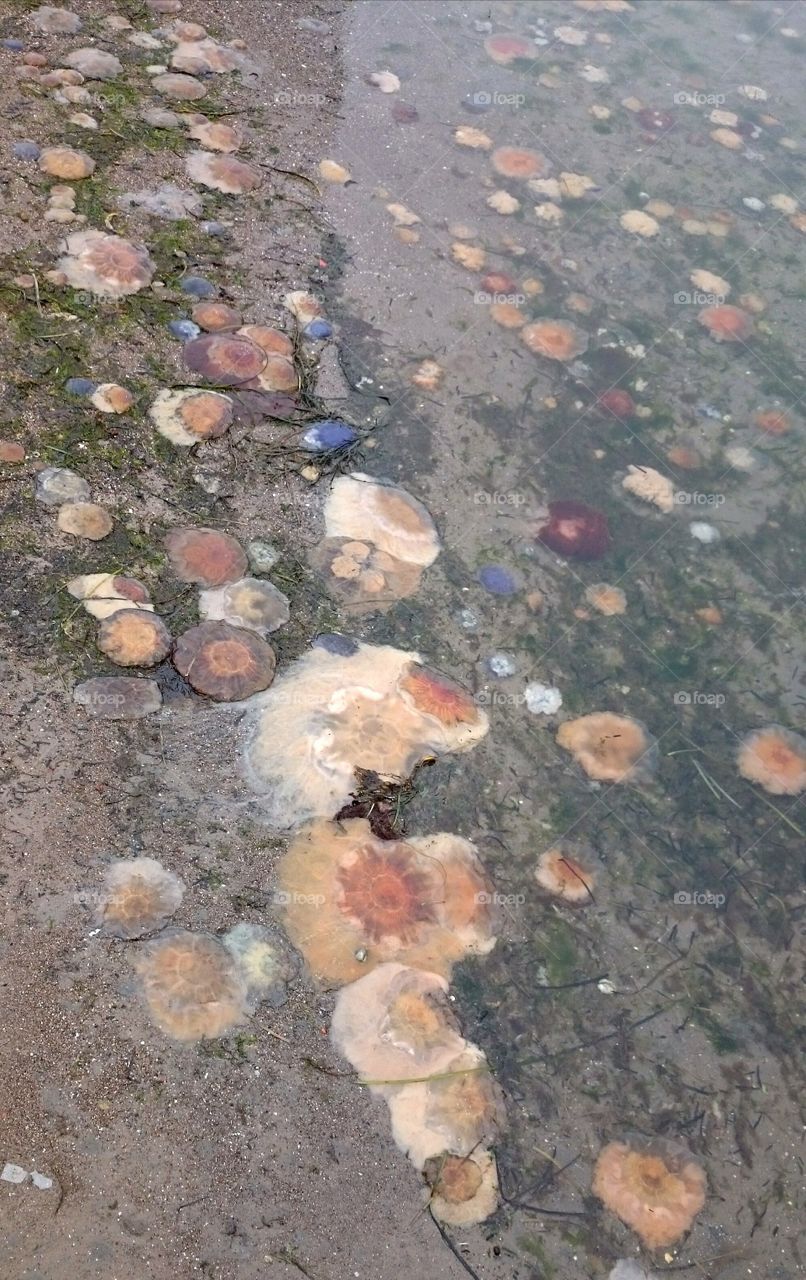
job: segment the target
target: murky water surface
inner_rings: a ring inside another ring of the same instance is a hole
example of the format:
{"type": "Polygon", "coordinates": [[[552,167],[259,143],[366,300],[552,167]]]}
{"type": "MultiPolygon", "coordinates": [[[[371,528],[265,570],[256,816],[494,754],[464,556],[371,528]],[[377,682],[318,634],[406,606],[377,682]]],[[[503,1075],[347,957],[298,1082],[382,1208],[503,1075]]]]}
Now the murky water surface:
{"type": "Polygon", "coordinates": [[[475,840],[494,881],[504,925],[495,951],[459,967],[453,982],[465,1034],[484,1049],[506,1094],[509,1128],[498,1148],[503,1208],[466,1247],[481,1275],[493,1253],[526,1277],[601,1275],[637,1250],[636,1238],[590,1194],[592,1169],[601,1146],[628,1133],[683,1140],[707,1170],[709,1197],[684,1245],[646,1255],[646,1268],[695,1268],[701,1275],[795,1277],[805,1261],[796,1228],[803,1197],[796,1026],[803,971],[801,778],[785,751],[797,741],[778,731],[742,757],[744,739],[766,726],[803,727],[802,588],[804,231],[803,15],[797,5],[705,3],[417,3],[357,3],[349,19],[347,105],[332,157],[353,175],[328,201],[341,280],[329,301],[356,422],[379,427],[364,467],[404,485],[432,510],[445,545],[412,599],[344,625],[365,640],[413,649],[472,688],[492,719],[489,737],[470,754],[441,760],[421,780],[407,816],[411,834],[450,830],[475,840]],[[627,727],[600,721],[581,763],[557,740],[560,725],[600,711],[638,721],[656,744],[622,782],[606,765],[627,727]],[[558,847],[589,875],[589,891],[576,908],[545,895],[534,877],[541,854],[558,847]]]}

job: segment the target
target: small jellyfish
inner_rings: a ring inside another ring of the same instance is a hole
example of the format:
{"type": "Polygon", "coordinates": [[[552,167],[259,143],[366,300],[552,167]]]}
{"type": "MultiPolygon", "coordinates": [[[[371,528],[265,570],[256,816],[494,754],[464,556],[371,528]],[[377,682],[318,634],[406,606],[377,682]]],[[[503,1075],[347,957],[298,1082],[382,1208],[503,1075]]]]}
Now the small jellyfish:
{"type": "Polygon", "coordinates": [[[776,724],[753,732],[743,739],[738,754],[738,769],[741,776],[762,786],[767,792],[777,795],[797,795],[806,789],[806,739],[795,733],[776,724]]]}
{"type": "Polygon", "coordinates": [[[345,447],[354,444],[358,438],[357,432],[349,424],[336,420],[322,420],[311,425],[302,437],[304,443],[311,451],[326,451],[345,447]]]}
{"type": "Polygon", "coordinates": [[[548,520],[538,532],[538,539],[553,551],[569,558],[584,560],[595,560],[605,555],[610,548],[610,535],[607,520],[604,514],[582,503],[572,500],[562,500],[549,504],[548,520]]]}
{"type": "Polygon", "coordinates": [[[270,582],[247,577],[219,588],[202,591],[200,595],[199,612],[204,619],[211,621],[222,621],[265,635],[278,629],[290,621],[289,599],[270,582]]]}
{"type": "Polygon", "coordinates": [[[38,472],[36,479],[35,494],[37,500],[47,506],[60,506],[67,502],[87,502],[90,497],[90,488],[88,482],[69,468],[47,467],[38,472]]]}
{"type": "Polygon", "coordinates": [[[247,1017],[246,989],[231,953],[213,937],[203,934],[177,930],[163,935],[152,942],[137,965],[149,1011],[156,1024],[167,1034],[180,1041],[194,1041],[222,1036],[247,1017]]]}
{"type": "Polygon", "coordinates": [[[72,536],[98,542],[107,537],[113,530],[113,520],[108,511],[94,503],[76,501],[66,503],[59,508],[57,519],[57,525],[60,530],[72,536]]]}
{"type": "Polygon", "coordinates": [[[202,277],[190,275],[183,278],[180,283],[180,287],[183,292],[200,299],[210,299],[215,297],[218,291],[215,285],[202,277]]]}
{"type": "Polygon", "coordinates": [[[502,596],[514,595],[519,589],[518,583],[514,575],[505,567],[498,565],[486,565],[478,572],[478,579],[481,585],[492,594],[502,596]]]}
{"type": "Polygon", "coordinates": [[[637,1233],[648,1248],[663,1248],[673,1245],[688,1232],[705,1202],[707,1185],[704,1171],[690,1151],[680,1143],[664,1139],[652,1139],[636,1136],[628,1139],[610,1142],[600,1152],[595,1168],[592,1186],[593,1192],[608,1208],[637,1233]]]}
{"type": "Polygon", "coordinates": [[[568,362],[586,351],[588,346],[588,335],[571,322],[543,319],[525,326],[520,332],[521,339],[530,351],[546,358],[563,362],[568,362]]]}
{"type": "Polygon", "coordinates": [[[101,298],[114,299],[136,293],[151,282],[156,267],[145,250],[116,235],[95,230],[89,230],[69,235],[66,241],[66,254],[58,260],[58,267],[66,276],[68,284],[77,289],[85,289],[101,298]]]}
{"type": "Polygon", "coordinates": [[[169,654],[171,647],[171,637],[164,623],[154,613],[135,608],[122,608],[101,622],[97,640],[98,648],[118,666],[152,667],[163,661],[169,654]]]}
{"type": "Polygon", "coordinates": [[[196,691],[219,701],[239,701],[268,688],[274,677],[276,657],[268,643],[254,632],[219,621],[206,621],[188,630],[175,641],[172,659],[175,667],[196,691]]]}
{"type": "Polygon", "coordinates": [[[556,737],[557,744],[571,753],[590,778],[600,781],[623,782],[634,780],[650,772],[656,763],[657,751],[655,741],[639,721],[609,712],[597,712],[560,724],[556,737]]]}
{"type": "Polygon", "coordinates": [[[138,857],[114,862],[107,870],[104,877],[104,885],[96,913],[96,921],[108,935],[126,940],[141,938],[162,928],[175,913],[181,903],[186,888],[182,880],[151,857],[138,857]]]}
{"type": "Polygon", "coordinates": [[[201,150],[192,152],[185,159],[185,169],[192,181],[227,194],[236,195],[254,191],[262,181],[260,172],[245,162],[228,155],[216,154],[201,150]]]}
{"type": "Polygon", "coordinates": [[[96,677],[81,683],[75,687],[73,694],[74,701],[93,717],[115,720],[129,720],[142,718],[159,710],[162,704],[162,698],[159,687],[154,680],[132,677],[96,677]]]}
{"type": "Polygon", "coordinates": [[[246,555],[238,542],[229,535],[211,528],[200,527],[196,528],[177,528],[170,530],[165,539],[165,546],[174,572],[180,581],[194,583],[207,589],[221,586],[244,577],[248,566],[246,555]]]}

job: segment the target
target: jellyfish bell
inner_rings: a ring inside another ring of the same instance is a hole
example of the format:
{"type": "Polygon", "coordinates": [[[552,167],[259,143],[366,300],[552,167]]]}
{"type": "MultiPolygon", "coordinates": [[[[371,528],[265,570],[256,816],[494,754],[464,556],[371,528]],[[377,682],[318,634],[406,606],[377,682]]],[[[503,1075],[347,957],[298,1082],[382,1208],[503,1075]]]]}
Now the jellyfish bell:
{"type": "Polygon", "coordinates": [[[627,492],[650,505],[656,506],[660,510],[667,514],[674,510],[676,500],[674,484],[670,478],[663,475],[653,468],[646,466],[638,466],[629,464],[627,475],[621,480],[621,487],[627,492]]]}
{"type": "Polygon", "coordinates": [[[596,406],[606,414],[623,421],[627,420],[634,416],[636,409],[636,405],[631,395],[623,388],[613,387],[604,392],[597,397],[596,406]]]}
{"type": "Polygon", "coordinates": [[[98,647],[110,660],[120,666],[152,667],[163,661],[169,654],[171,647],[171,637],[164,623],[154,613],[135,608],[121,608],[100,623],[97,641],[98,647]]]}
{"type": "Polygon", "coordinates": [[[46,174],[67,180],[74,181],[89,177],[96,167],[95,162],[91,156],[84,152],[67,146],[44,147],[39,156],[39,168],[46,174]]]}
{"type": "Polygon", "coordinates": [[[182,582],[194,583],[207,589],[223,586],[244,577],[248,567],[248,558],[239,543],[229,535],[217,530],[205,527],[187,528],[178,527],[169,531],[165,538],[164,543],[171,565],[176,576],[182,582]]]}
{"type": "Polygon", "coordinates": [[[550,167],[549,162],[544,155],[529,149],[504,146],[495,149],[491,154],[491,163],[493,168],[499,175],[514,179],[525,180],[543,177],[549,172],[550,167]]]}
{"type": "Polygon", "coordinates": [[[290,620],[289,599],[271,583],[265,580],[247,577],[221,587],[202,591],[200,595],[199,610],[202,617],[209,621],[221,621],[265,635],[282,627],[290,620]]]}
{"type": "Polygon", "coordinates": [[[429,1160],[423,1170],[430,1189],[429,1208],[436,1218],[449,1225],[462,1226],[481,1222],[497,1210],[499,1199],[497,1171],[493,1154],[482,1149],[466,1156],[444,1153],[429,1160]]]}
{"type": "Polygon", "coordinates": [[[556,553],[572,559],[593,560],[602,558],[610,548],[611,540],[607,519],[604,514],[580,502],[572,500],[560,500],[549,504],[547,520],[539,530],[537,536],[539,541],[556,553]]]}
{"type": "Polygon", "coordinates": [[[505,34],[495,34],[487,37],[484,42],[484,49],[490,59],[498,65],[507,66],[519,59],[534,58],[536,51],[535,46],[522,37],[505,34]]]}
{"type": "Polygon", "coordinates": [[[148,589],[138,580],[120,575],[105,573],[81,575],[68,582],[67,589],[72,597],[81,601],[85,609],[90,615],[100,619],[108,617],[120,609],[131,608],[153,612],[154,606],[150,603],[148,589]]]}
{"type": "Polygon", "coordinates": [[[164,1032],[175,1039],[188,1042],[220,1037],[245,1020],[247,1014],[245,985],[230,952],[214,938],[205,934],[177,930],[163,934],[151,943],[137,964],[145,998],[151,1017],[164,1032]]]}
{"type": "Polygon", "coordinates": [[[206,440],[218,438],[226,432],[232,421],[233,413],[232,402],[227,396],[214,392],[186,388],[177,390],[165,389],[159,392],[149,410],[149,416],[158,433],[179,447],[192,447],[206,440]]]}
{"type": "Polygon", "coordinates": [[[588,346],[588,336],[586,332],[570,322],[557,320],[544,319],[527,324],[520,332],[521,341],[534,353],[549,359],[565,362],[571,361],[586,351],[588,346]]]}
{"type": "Polygon", "coordinates": [[[707,1185],[705,1173],[691,1152],[683,1144],[664,1139],[648,1139],[638,1136],[608,1143],[599,1154],[594,1173],[592,1188],[595,1195],[651,1248],[671,1247],[688,1232],[705,1202],[707,1185]]]}
{"type": "Polygon", "coordinates": [[[749,313],[738,307],[727,304],[707,307],[699,313],[698,321],[717,342],[744,342],[752,336],[754,328],[753,320],[749,313]]]}
{"type": "Polygon", "coordinates": [[[580,853],[562,840],[540,854],[534,875],[540,890],[547,896],[572,906],[590,905],[595,902],[594,891],[596,879],[594,861],[589,852],[580,853]]]}
{"type": "Polygon", "coordinates": [[[64,255],[58,261],[58,267],[64,274],[67,283],[77,289],[85,289],[103,299],[116,299],[136,293],[150,283],[156,268],[144,247],[138,246],[114,234],[92,230],[74,233],[66,238],[64,255]]]}
{"type": "Polygon", "coordinates": [[[162,928],[175,913],[184,897],[185,886],[181,879],[168,870],[158,861],[150,857],[138,857],[114,862],[107,870],[96,912],[96,923],[110,936],[129,940],[143,937],[162,928]]]}
{"type": "Polygon", "coordinates": [[[768,793],[776,795],[797,795],[806,790],[806,739],[797,733],[777,725],[770,725],[749,734],[742,741],[737,755],[738,769],[741,776],[762,786],[768,793]]]}
{"type": "Polygon", "coordinates": [[[182,357],[186,366],[211,382],[224,386],[247,385],[260,376],[266,367],[269,358],[266,352],[248,337],[238,333],[224,331],[204,334],[189,341],[182,350],[182,357]]]}
{"type": "Polygon", "coordinates": [[[559,725],[556,737],[558,745],[570,752],[589,777],[597,781],[624,782],[639,780],[653,771],[657,763],[657,744],[640,722],[629,717],[607,712],[590,713],[559,725]]]}
{"type": "Polygon", "coordinates": [[[187,631],[175,641],[172,659],[175,667],[196,691],[219,701],[239,701],[268,688],[274,677],[277,657],[267,642],[254,632],[219,621],[205,621],[187,631]]]}
{"type": "Polygon", "coordinates": [[[468,1045],[462,1053],[450,1063],[445,1071],[427,1079],[400,1085],[376,1087],[376,1091],[383,1093],[389,1108],[394,1142],[421,1171],[428,1160],[445,1152],[466,1156],[495,1139],[504,1127],[505,1115],[502,1095],[494,1080],[485,1056],[476,1046],[468,1045]]]}
{"type": "Polygon", "coordinates": [[[338,476],[332,485],[324,510],[326,537],[351,539],[370,542],[377,548],[402,561],[427,567],[436,559],[440,549],[439,537],[430,514],[422,504],[404,489],[391,485],[379,483],[362,473],[338,476]]]}
{"type": "Polygon", "coordinates": [[[190,179],[195,182],[226,194],[239,195],[253,191],[261,184],[262,178],[260,172],[251,165],[226,154],[214,153],[204,150],[190,152],[185,160],[185,170],[190,179]]]}

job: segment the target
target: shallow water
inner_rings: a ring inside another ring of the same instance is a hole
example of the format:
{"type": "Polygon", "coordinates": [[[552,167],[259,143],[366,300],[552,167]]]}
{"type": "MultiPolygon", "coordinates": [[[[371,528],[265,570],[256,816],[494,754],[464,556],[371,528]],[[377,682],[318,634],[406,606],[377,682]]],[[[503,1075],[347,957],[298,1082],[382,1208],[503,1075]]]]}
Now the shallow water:
{"type": "Polygon", "coordinates": [[[343,625],[365,640],[413,649],[472,688],[491,716],[491,734],[472,754],[440,762],[421,779],[407,818],[411,834],[451,829],[476,841],[498,889],[505,928],[492,955],[463,965],[453,981],[465,1034],[485,1050],[506,1093],[510,1129],[498,1149],[503,1209],[462,1247],[479,1274],[499,1256],[523,1276],[600,1275],[637,1250],[636,1238],[590,1195],[591,1167],[602,1144],[629,1131],[684,1139],[706,1166],[710,1194],[689,1238],[651,1263],[699,1268],[704,1274],[795,1276],[803,1262],[796,1225],[802,1189],[795,1005],[803,959],[799,864],[805,818],[796,796],[769,793],[737,773],[739,740],[764,724],[798,728],[804,706],[802,636],[803,378],[796,335],[805,315],[803,233],[783,209],[803,194],[804,110],[798,94],[804,43],[797,6],[656,3],[614,13],[564,4],[356,3],[349,12],[344,118],[329,157],[350,169],[354,183],[330,190],[332,288],[327,301],[351,395],[332,408],[375,430],[362,467],[404,485],[430,507],[445,543],[414,599],[343,625]],[[622,785],[592,782],[554,740],[560,721],[600,710],[637,718],[658,742],[656,772],[622,785]],[[530,148],[548,159],[547,176],[588,175],[591,187],[583,199],[556,198],[556,226],[535,215],[544,200],[523,182],[495,175],[488,150],[457,145],[456,128],[482,129],[492,144],[530,148]],[[531,353],[513,330],[495,324],[482,275],[492,270],[513,277],[500,291],[526,314],[571,322],[587,334],[587,349],[565,364],[531,353]],[[558,556],[534,538],[550,501],[579,500],[606,514],[612,541],[602,558],[589,562],[558,556]],[[540,898],[533,876],[538,855],[561,839],[599,864],[593,903],[577,911],[540,898]],[[738,342],[717,342],[698,319],[714,292],[689,278],[699,269],[729,282],[728,302],[752,314],[752,329],[738,342]],[[670,481],[671,511],[647,504],[621,487],[629,466],[654,468],[670,481]],[[486,25],[533,42],[529,57],[506,68],[485,54],[486,25]],[[585,598],[586,589],[604,581],[625,593],[626,612],[606,617],[585,598]],[[561,690],[563,709],[550,717],[529,711],[524,688],[535,682],[561,690]],[[658,232],[647,240],[620,226],[621,215],[656,201],[658,232]],[[488,592],[477,575],[490,564],[506,568],[518,589],[509,596],[488,592]],[[423,393],[410,379],[424,358],[445,370],[438,389],[423,393]],[[635,409],[620,418],[596,401],[615,386],[630,393],[635,409]],[[396,238],[390,202],[418,215],[411,244],[396,238]],[[451,258],[456,242],[484,249],[484,270],[468,271],[451,258]],[[504,217],[485,203],[500,188],[519,199],[520,211],[504,217]],[[753,422],[762,410],[787,414],[787,431],[774,435],[753,422]],[[735,150],[710,136],[726,123],[712,111],[735,113],[735,150]],[[401,89],[385,95],[366,77],[389,69],[401,89]],[[585,35],[585,44],[564,43],[553,33],[566,25],[585,35]],[[488,662],[505,654],[514,674],[496,678],[488,662]]]}

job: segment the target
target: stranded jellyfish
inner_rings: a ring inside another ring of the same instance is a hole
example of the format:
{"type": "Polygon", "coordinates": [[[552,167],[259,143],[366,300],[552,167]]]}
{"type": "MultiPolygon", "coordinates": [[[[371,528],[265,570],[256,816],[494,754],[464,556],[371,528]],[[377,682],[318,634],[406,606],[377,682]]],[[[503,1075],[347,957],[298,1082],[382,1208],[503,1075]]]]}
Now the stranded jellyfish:
{"type": "Polygon", "coordinates": [[[549,504],[548,519],[537,534],[539,541],[556,553],[572,559],[595,560],[603,557],[609,549],[611,540],[607,520],[604,514],[580,502],[572,500],[562,500],[549,504]]]}
{"type": "Polygon", "coordinates": [[[219,393],[188,388],[177,390],[165,389],[159,392],[149,410],[149,416],[157,431],[177,446],[188,447],[197,445],[205,440],[218,438],[225,433],[231,423],[233,414],[232,400],[219,393]]]}
{"type": "Polygon", "coordinates": [[[572,360],[586,351],[588,346],[588,336],[586,332],[570,322],[545,319],[530,323],[523,328],[520,333],[521,340],[533,353],[549,359],[565,362],[572,360]]]}
{"type": "Polygon", "coordinates": [[[423,568],[397,559],[370,543],[354,539],[325,538],[311,555],[312,564],[323,576],[329,592],[350,606],[353,612],[381,608],[415,594],[420,583],[423,568]]]}
{"type": "Polygon", "coordinates": [[[205,588],[213,588],[238,580],[244,576],[248,567],[248,561],[245,553],[238,542],[229,535],[211,528],[200,527],[196,528],[176,528],[169,531],[165,538],[165,546],[175,575],[181,582],[194,583],[205,588]]]}
{"type": "Polygon", "coordinates": [[[587,865],[571,854],[570,849],[561,844],[548,849],[539,856],[535,876],[536,882],[545,893],[570,905],[585,905],[594,902],[593,888],[595,881],[595,872],[587,865]]]}
{"type": "Polygon", "coordinates": [[[77,685],[73,693],[74,701],[93,717],[114,720],[129,720],[138,719],[153,713],[161,707],[162,699],[159,687],[154,680],[132,677],[115,676],[92,678],[77,685]]]}
{"type": "Polygon", "coordinates": [[[64,65],[79,72],[88,79],[103,81],[114,80],[123,70],[123,65],[115,55],[94,47],[85,47],[73,51],[64,58],[64,65]]]}
{"type": "Polygon", "coordinates": [[[428,1079],[392,1086],[376,1088],[386,1099],[390,1113],[393,1137],[397,1145],[421,1171],[428,1160],[445,1152],[466,1157],[495,1140],[504,1125],[505,1115],[501,1094],[492,1076],[484,1054],[473,1045],[467,1045],[463,1052],[450,1062],[447,1070],[428,1079]]]}
{"type": "Polygon", "coordinates": [[[98,648],[117,665],[124,666],[151,667],[161,662],[170,654],[171,638],[163,622],[153,613],[134,608],[122,608],[101,622],[97,640],[98,648]]]}
{"type": "Polygon", "coordinates": [[[213,154],[203,150],[191,152],[186,158],[185,164],[186,173],[191,180],[204,186],[227,194],[236,195],[247,193],[257,188],[261,182],[261,173],[245,162],[224,154],[213,154]]]}
{"type": "Polygon", "coordinates": [[[133,244],[119,236],[94,230],[89,230],[68,235],[65,245],[66,254],[58,260],[58,268],[64,273],[68,284],[77,289],[84,289],[104,299],[117,299],[137,292],[151,282],[155,268],[145,248],[133,244]]]}
{"type": "Polygon", "coordinates": [[[790,730],[775,725],[771,725],[751,733],[742,741],[738,754],[738,768],[741,776],[760,785],[772,795],[798,795],[806,788],[806,739],[790,730]]]}
{"type": "Polygon", "coordinates": [[[378,549],[401,561],[426,567],[436,559],[440,548],[439,538],[430,514],[422,504],[406,491],[395,486],[379,483],[360,472],[336,478],[329,493],[324,513],[327,538],[342,538],[370,542],[378,549]]]}
{"type": "Polygon", "coordinates": [[[458,1156],[448,1153],[429,1159],[424,1170],[426,1180],[431,1189],[429,1206],[435,1217],[450,1225],[463,1226],[480,1222],[494,1213],[498,1206],[498,1180],[494,1156],[489,1151],[479,1150],[468,1156],[458,1156]]]}
{"type": "Polygon", "coordinates": [[[226,386],[249,383],[260,375],[266,366],[268,357],[265,351],[247,337],[227,332],[214,332],[198,337],[187,343],[182,352],[182,357],[188,368],[214,383],[226,386]]]}
{"type": "Polygon", "coordinates": [[[229,951],[211,936],[178,930],[155,939],[137,965],[142,980],[145,998],[152,1017],[161,1029],[177,1040],[192,1041],[222,1036],[246,1017],[246,996],[245,985],[229,951]]]}
{"type": "Polygon", "coordinates": [[[113,519],[105,509],[94,503],[78,502],[68,502],[60,507],[57,518],[57,525],[60,530],[73,536],[99,542],[109,535],[113,528],[113,519]]]}
{"type": "Polygon", "coordinates": [[[67,589],[71,596],[81,601],[85,610],[92,616],[101,619],[106,618],[122,609],[135,609],[153,612],[153,606],[150,602],[148,589],[138,580],[120,575],[101,573],[80,576],[71,580],[67,585],[67,589]]]}
{"type": "Polygon", "coordinates": [[[656,743],[641,723],[629,717],[607,712],[600,712],[586,715],[559,725],[556,737],[558,745],[570,752],[590,778],[600,781],[623,782],[634,780],[651,771],[656,762],[656,743]]]}
{"type": "Polygon", "coordinates": [[[191,75],[169,72],[156,75],[151,82],[154,89],[163,96],[178,100],[197,100],[205,96],[207,91],[203,83],[191,75]]]}
{"type": "Polygon", "coordinates": [[[339,983],[350,982],[378,964],[394,960],[448,976],[454,962],[466,955],[487,953],[495,943],[490,905],[492,893],[473,845],[460,837],[444,833],[428,837],[383,841],[374,836],[366,819],[347,819],[340,823],[317,822],[301,833],[280,865],[279,876],[285,929],[316,977],[339,983]]]}
{"type": "Polygon", "coordinates": [[[244,628],[263,635],[277,630],[290,620],[289,599],[270,582],[254,578],[244,578],[222,587],[201,592],[199,606],[200,616],[209,621],[224,621],[235,627],[244,628]]]}
{"type": "Polygon", "coordinates": [[[592,1186],[595,1195],[639,1236],[643,1243],[651,1248],[667,1247],[676,1243],[690,1228],[705,1202],[707,1184],[704,1170],[684,1145],[665,1139],[647,1139],[637,1136],[626,1140],[614,1141],[605,1146],[597,1159],[592,1186]]]}
{"type": "Polygon", "coordinates": [[[242,324],[242,318],[239,312],[224,303],[202,301],[195,306],[190,314],[192,319],[201,329],[211,332],[217,332],[238,329],[242,324]]]}
{"type": "Polygon", "coordinates": [[[147,856],[114,862],[105,872],[104,883],[96,914],[97,923],[111,936],[126,939],[136,939],[161,929],[174,914],[181,903],[185,888],[182,881],[155,859],[147,856]]]}
{"type": "Polygon", "coordinates": [[[196,691],[219,701],[238,701],[267,688],[272,683],[277,659],[269,644],[254,632],[217,621],[206,621],[187,631],[176,640],[172,659],[175,667],[196,691]]]}
{"type": "Polygon", "coordinates": [[[220,121],[209,121],[204,117],[191,123],[188,129],[188,136],[199,143],[204,149],[228,154],[237,151],[243,143],[242,133],[235,127],[220,121]]]}
{"type": "Polygon", "coordinates": [[[64,146],[43,148],[39,158],[39,168],[46,174],[64,179],[73,181],[85,178],[91,175],[95,168],[95,161],[85,152],[64,146]]]}
{"type": "Polygon", "coordinates": [[[740,308],[728,304],[724,305],[707,307],[699,313],[698,321],[716,341],[724,342],[739,342],[748,339],[753,331],[753,321],[751,316],[740,308]]]}

